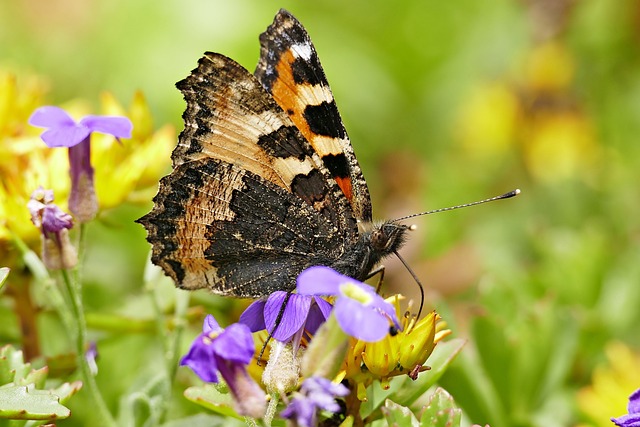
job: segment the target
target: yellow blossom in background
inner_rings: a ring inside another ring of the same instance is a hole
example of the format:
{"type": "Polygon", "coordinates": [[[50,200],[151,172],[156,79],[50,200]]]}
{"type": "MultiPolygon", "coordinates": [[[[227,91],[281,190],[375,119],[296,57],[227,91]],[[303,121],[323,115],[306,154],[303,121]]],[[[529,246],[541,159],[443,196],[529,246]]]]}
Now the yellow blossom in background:
{"type": "Polygon", "coordinates": [[[498,82],[494,82],[483,85],[478,85],[472,90],[461,109],[454,131],[461,142],[465,154],[474,157],[485,157],[501,155],[508,150],[515,140],[518,123],[520,122],[521,108],[517,95],[509,85],[498,82]]]}
{"type": "Polygon", "coordinates": [[[388,388],[390,378],[400,375],[408,375],[412,376],[427,369],[424,364],[435,348],[436,344],[452,332],[446,328],[446,323],[440,321],[440,317],[434,310],[418,320],[414,317],[408,315],[403,316],[399,304],[400,296],[396,295],[393,300],[398,318],[402,320],[402,330],[395,335],[388,335],[383,339],[374,343],[364,342],[360,340],[352,339],[339,377],[352,380],[358,387],[357,393],[360,400],[366,397],[365,388],[375,380],[380,380],[382,388],[388,388]]]}
{"type": "Polygon", "coordinates": [[[640,353],[634,351],[621,342],[612,342],[604,348],[608,364],[597,367],[593,372],[591,385],[580,390],[577,396],[577,403],[579,408],[590,420],[594,426],[608,427],[612,425],[610,418],[619,416],[627,413],[627,406],[629,395],[640,386],[640,353]]]}
{"type": "Polygon", "coordinates": [[[536,46],[529,53],[524,62],[524,76],[528,90],[538,93],[564,92],[571,86],[574,76],[575,67],[572,55],[563,44],[556,41],[550,41],[536,46]]]}
{"type": "MultiPolygon", "coordinates": [[[[17,74],[6,69],[0,68],[0,134],[1,138],[23,135],[28,127],[27,120],[30,115],[35,109],[43,104],[48,85],[45,80],[38,76],[22,73],[19,81],[17,77],[17,74]]],[[[4,153],[6,147],[2,146],[0,149],[0,153],[4,153]]]]}
{"type": "Polygon", "coordinates": [[[534,46],[521,61],[517,74],[505,77],[502,81],[482,82],[472,89],[460,108],[454,131],[465,155],[500,158],[510,151],[519,154],[528,173],[537,181],[546,182],[575,178],[595,184],[602,153],[591,118],[581,108],[573,87],[575,68],[572,53],[561,43],[551,41],[534,46]]]}
{"type": "MultiPolygon", "coordinates": [[[[5,90],[0,91],[0,172],[2,179],[0,186],[0,245],[5,246],[14,234],[35,248],[39,240],[39,231],[31,224],[26,205],[33,190],[40,186],[54,190],[55,201],[63,210],[67,210],[67,200],[70,188],[68,153],[64,148],[48,148],[40,138],[41,129],[29,126],[27,120],[33,111],[44,104],[43,93],[45,85],[32,83],[33,77],[24,77],[26,84],[20,84],[14,75],[0,72],[0,83],[5,90]]],[[[118,143],[112,136],[97,134],[92,135],[91,148],[98,201],[100,210],[112,208],[126,202],[148,200],[155,194],[158,178],[169,165],[169,154],[175,143],[175,131],[172,126],[166,125],[155,131],[147,103],[141,93],[136,93],[130,106],[126,109],[107,92],[101,95],[101,112],[90,111],[84,101],[72,101],[62,106],[74,119],[92,113],[107,115],[120,115],[130,117],[134,127],[132,138],[118,143]]]]}
{"type": "Polygon", "coordinates": [[[541,112],[529,120],[523,140],[523,155],[525,164],[530,173],[538,180],[544,182],[552,182],[556,180],[574,177],[580,177],[589,181],[591,177],[597,170],[598,160],[600,153],[591,124],[582,114],[572,111],[554,112],[541,112]]]}

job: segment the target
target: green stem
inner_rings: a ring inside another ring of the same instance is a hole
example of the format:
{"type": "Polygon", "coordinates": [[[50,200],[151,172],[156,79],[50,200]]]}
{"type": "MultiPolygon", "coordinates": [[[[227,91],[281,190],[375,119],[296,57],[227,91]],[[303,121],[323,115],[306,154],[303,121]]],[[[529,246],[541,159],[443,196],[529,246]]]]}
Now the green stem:
{"type": "Polygon", "coordinates": [[[146,285],[147,289],[150,289],[152,302],[156,315],[156,330],[158,335],[162,337],[167,336],[163,341],[163,346],[165,358],[166,392],[159,420],[163,422],[169,408],[169,400],[171,396],[172,387],[178,366],[180,355],[179,350],[182,338],[183,332],[187,323],[186,314],[188,309],[190,294],[175,288],[176,295],[173,320],[174,328],[171,334],[167,334],[167,327],[168,323],[166,317],[160,303],[159,294],[160,289],[157,283],[152,283],[151,279],[145,277],[146,285]]]}
{"type": "Polygon", "coordinates": [[[75,320],[75,325],[66,325],[71,327],[70,332],[72,332],[75,339],[77,363],[80,370],[83,381],[90,396],[96,406],[96,409],[99,414],[102,424],[109,427],[116,427],[117,425],[100,392],[89,364],[85,356],[85,352],[87,347],[87,337],[86,320],[84,314],[82,303],[81,289],[78,283],[73,283],[70,278],[68,270],[61,270],[63,281],[70,298],[70,308],[72,312],[72,316],[75,320]]]}

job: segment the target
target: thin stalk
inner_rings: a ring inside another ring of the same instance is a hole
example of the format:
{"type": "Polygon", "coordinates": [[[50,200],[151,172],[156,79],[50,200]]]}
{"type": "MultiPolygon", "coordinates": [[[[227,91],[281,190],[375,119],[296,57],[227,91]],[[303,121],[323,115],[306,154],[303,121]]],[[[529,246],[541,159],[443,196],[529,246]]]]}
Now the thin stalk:
{"type": "Polygon", "coordinates": [[[71,281],[68,270],[61,270],[64,285],[69,295],[70,307],[75,323],[72,327],[69,332],[73,333],[76,349],[77,364],[80,369],[82,379],[86,386],[86,389],[94,403],[101,420],[102,424],[108,427],[118,427],[101,394],[94,377],[89,364],[85,356],[85,351],[87,347],[87,335],[86,322],[82,302],[81,290],[79,284],[71,281]]]}

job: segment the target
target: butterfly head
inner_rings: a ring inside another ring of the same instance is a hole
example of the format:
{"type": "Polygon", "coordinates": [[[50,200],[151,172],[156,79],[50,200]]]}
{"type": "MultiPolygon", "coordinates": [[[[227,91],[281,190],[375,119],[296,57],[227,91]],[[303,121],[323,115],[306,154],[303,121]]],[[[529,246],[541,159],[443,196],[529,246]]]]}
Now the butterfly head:
{"type": "Polygon", "coordinates": [[[373,250],[382,254],[389,254],[397,251],[405,242],[407,238],[407,231],[411,230],[415,227],[406,225],[393,221],[387,221],[371,229],[370,244],[373,250]]]}

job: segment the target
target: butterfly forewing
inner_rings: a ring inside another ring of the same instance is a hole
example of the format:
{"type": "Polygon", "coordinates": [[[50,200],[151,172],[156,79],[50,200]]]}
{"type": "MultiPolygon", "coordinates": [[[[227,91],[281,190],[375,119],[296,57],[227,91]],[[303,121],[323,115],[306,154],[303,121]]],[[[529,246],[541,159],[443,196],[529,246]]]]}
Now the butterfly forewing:
{"type": "Polygon", "coordinates": [[[260,36],[261,48],[261,55],[255,74],[266,89],[289,116],[300,131],[313,147],[349,202],[357,219],[365,221],[371,221],[371,203],[368,189],[340,116],[334,99],[314,46],[303,26],[291,14],[284,10],[280,10],[271,26],[260,36]]]}

